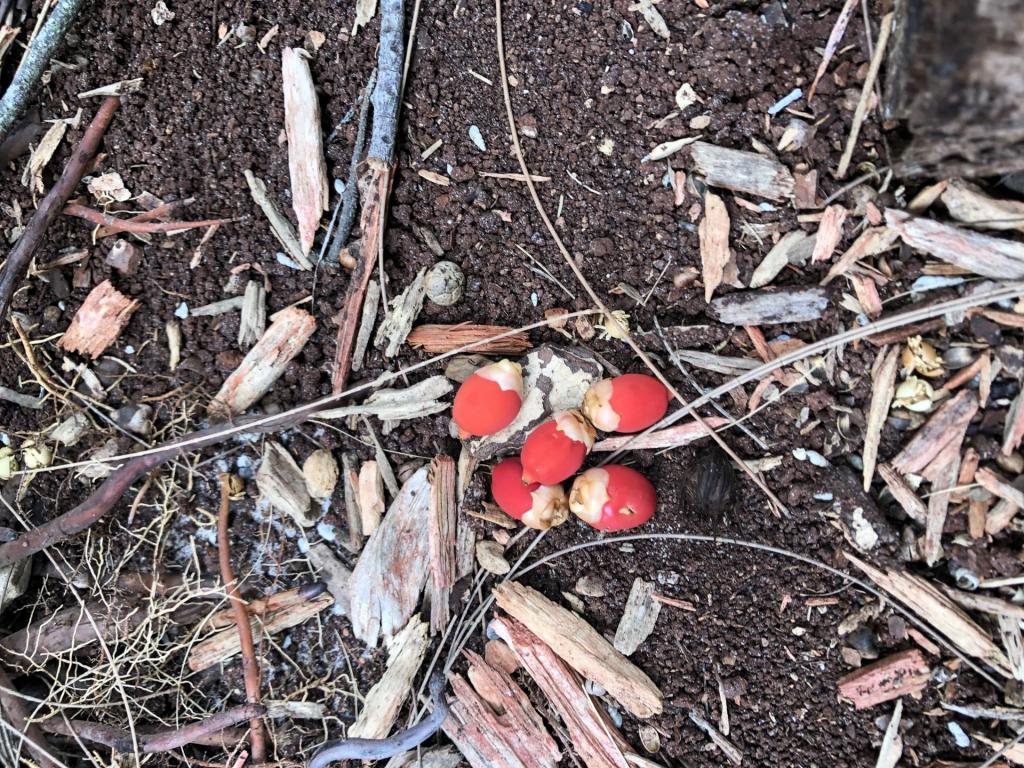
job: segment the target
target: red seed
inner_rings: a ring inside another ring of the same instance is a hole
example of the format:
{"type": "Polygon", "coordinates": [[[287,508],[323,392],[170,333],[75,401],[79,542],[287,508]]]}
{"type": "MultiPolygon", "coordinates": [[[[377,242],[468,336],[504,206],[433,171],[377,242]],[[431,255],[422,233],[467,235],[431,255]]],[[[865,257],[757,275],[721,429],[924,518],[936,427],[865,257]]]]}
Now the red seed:
{"type": "Polygon", "coordinates": [[[571,410],[556,413],[552,419],[536,427],[526,439],[521,454],[524,471],[524,479],[548,485],[562,482],[578,471],[593,446],[596,433],[579,411],[571,410]]]}
{"type": "Polygon", "coordinates": [[[453,406],[453,419],[458,427],[461,438],[494,434],[510,424],[517,416],[522,405],[523,387],[520,365],[505,359],[481,368],[472,374],[460,387],[456,394],[453,406]]]}
{"type": "Polygon", "coordinates": [[[522,464],[517,458],[508,458],[495,465],[492,471],[491,490],[494,500],[503,511],[511,517],[522,522],[528,527],[541,530],[560,524],[567,519],[568,507],[566,494],[561,485],[543,486],[538,483],[525,483],[522,479],[522,464]]]}
{"type": "Polygon", "coordinates": [[[626,374],[615,378],[601,380],[590,387],[584,397],[583,412],[595,427],[603,431],[629,433],[643,430],[659,421],[666,413],[670,397],[668,389],[655,377],[644,374],[626,374]]]}
{"type": "Polygon", "coordinates": [[[600,531],[619,531],[639,526],[650,520],[656,508],[656,494],[653,485],[640,473],[628,467],[618,465],[590,468],[575,479],[570,495],[570,510],[582,520],[600,531]]]}

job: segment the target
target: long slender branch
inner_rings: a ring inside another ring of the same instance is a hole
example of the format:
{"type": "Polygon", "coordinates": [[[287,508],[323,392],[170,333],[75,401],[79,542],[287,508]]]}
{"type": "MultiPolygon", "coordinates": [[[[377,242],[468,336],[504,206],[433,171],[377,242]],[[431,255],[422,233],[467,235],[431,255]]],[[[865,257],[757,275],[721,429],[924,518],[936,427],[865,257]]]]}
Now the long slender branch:
{"type": "MultiPolygon", "coordinates": [[[[256,656],[249,614],[240,597],[230,561],[230,537],[228,521],[230,508],[230,492],[227,474],[222,474],[220,478],[221,494],[218,521],[218,549],[220,570],[225,590],[234,613],[240,641],[243,671],[247,700],[250,705],[260,705],[260,669],[256,656]]],[[[250,718],[250,736],[253,761],[257,765],[264,763],[266,758],[266,744],[263,724],[260,714],[255,714],[250,718]]]]}
{"type": "Polygon", "coordinates": [[[59,214],[77,186],[99,148],[100,143],[120,103],[119,97],[113,96],[106,98],[74,150],[68,163],[60,177],[40,203],[15,246],[11,251],[0,274],[0,320],[4,317],[17,284],[28,267],[36,251],[40,247],[48,227],[59,214]]]}
{"type": "Polygon", "coordinates": [[[68,204],[63,209],[64,214],[86,220],[103,227],[110,233],[116,232],[139,233],[165,233],[197,228],[203,228],[228,223],[236,219],[216,219],[196,221],[181,221],[159,222],[148,221],[142,218],[147,214],[131,219],[121,219],[79,204],[68,204]]]}
{"type": "Polygon", "coordinates": [[[60,0],[36,38],[29,47],[12,81],[0,101],[0,142],[5,137],[27,105],[42,75],[53,56],[62,43],[84,0],[60,0]]]}
{"type": "Polygon", "coordinates": [[[14,728],[27,737],[24,742],[27,750],[35,761],[43,768],[58,768],[63,764],[51,754],[42,731],[38,725],[30,721],[30,717],[24,702],[16,694],[9,692],[16,690],[12,682],[4,670],[0,669],[0,709],[14,728]]]}

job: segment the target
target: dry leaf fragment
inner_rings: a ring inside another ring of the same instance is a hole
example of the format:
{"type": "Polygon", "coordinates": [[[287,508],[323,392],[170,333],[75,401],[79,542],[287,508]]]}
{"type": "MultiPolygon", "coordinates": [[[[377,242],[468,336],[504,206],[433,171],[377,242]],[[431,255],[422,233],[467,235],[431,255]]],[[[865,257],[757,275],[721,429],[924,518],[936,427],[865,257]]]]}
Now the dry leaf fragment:
{"type": "Polygon", "coordinates": [[[88,356],[95,360],[115,341],[141,303],[128,298],[115,289],[109,280],[105,280],[91,291],[74,316],[67,331],[58,343],[62,349],[88,356]]]}
{"type": "Polygon", "coordinates": [[[698,228],[703,275],[705,302],[710,302],[714,292],[723,281],[730,282],[736,279],[737,269],[733,254],[729,246],[730,219],[724,203],[720,197],[708,191],[704,200],[705,216],[698,228]]]}
{"type": "Polygon", "coordinates": [[[122,177],[115,171],[92,178],[87,185],[88,190],[101,205],[107,205],[113,202],[125,202],[132,197],[131,193],[125,186],[122,177]]]}
{"type": "Polygon", "coordinates": [[[288,155],[293,207],[298,223],[300,243],[303,255],[308,255],[314,241],[322,214],[329,206],[329,188],[322,139],[319,104],[308,61],[310,55],[301,49],[285,48],[282,53],[282,71],[285,112],[285,125],[288,141],[288,155]]]}
{"type": "Polygon", "coordinates": [[[44,187],[42,179],[42,171],[49,162],[67,130],[68,124],[67,120],[57,120],[46,132],[38,145],[32,152],[21,179],[22,185],[30,188],[34,194],[44,192],[44,187]]]}
{"type": "Polygon", "coordinates": [[[900,356],[903,369],[920,374],[929,378],[934,378],[942,375],[944,371],[942,358],[931,344],[926,341],[918,334],[907,339],[907,345],[900,356]]]}

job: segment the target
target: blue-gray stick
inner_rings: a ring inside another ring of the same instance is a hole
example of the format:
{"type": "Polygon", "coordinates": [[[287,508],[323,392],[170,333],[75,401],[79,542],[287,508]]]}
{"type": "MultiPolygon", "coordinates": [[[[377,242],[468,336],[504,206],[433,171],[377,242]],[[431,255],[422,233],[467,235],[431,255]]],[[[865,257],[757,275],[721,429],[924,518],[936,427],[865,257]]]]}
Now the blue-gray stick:
{"type": "Polygon", "coordinates": [[[409,728],[383,739],[365,739],[359,738],[343,739],[328,743],[307,763],[307,768],[326,768],[330,763],[348,760],[383,760],[417,747],[437,732],[449,714],[449,708],[444,696],[445,679],[441,673],[435,673],[431,678],[429,687],[432,701],[432,712],[424,720],[409,728]]]}
{"type": "Polygon", "coordinates": [[[0,100],[0,142],[6,136],[27,106],[43,73],[63,41],[84,0],[60,0],[28,49],[10,85],[0,100]]]}

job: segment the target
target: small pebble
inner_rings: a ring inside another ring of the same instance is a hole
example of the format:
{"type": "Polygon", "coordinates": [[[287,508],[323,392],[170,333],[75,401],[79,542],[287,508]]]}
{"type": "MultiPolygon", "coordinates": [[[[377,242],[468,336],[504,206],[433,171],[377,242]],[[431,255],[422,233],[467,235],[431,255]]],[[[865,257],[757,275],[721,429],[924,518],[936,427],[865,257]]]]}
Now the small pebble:
{"type": "Polygon", "coordinates": [[[956,721],[951,721],[946,725],[953,736],[957,747],[964,749],[968,748],[971,744],[971,740],[960,725],[956,721]]]}
{"type": "Polygon", "coordinates": [[[471,125],[469,129],[469,134],[470,138],[474,144],[480,151],[485,152],[487,149],[486,145],[480,130],[476,125],[471,125]]]}
{"type": "Polygon", "coordinates": [[[174,315],[181,319],[187,319],[189,316],[189,308],[186,302],[182,302],[175,310],[174,315]]]}
{"type": "Polygon", "coordinates": [[[458,265],[449,261],[438,261],[428,272],[425,278],[425,288],[427,297],[435,304],[442,306],[451,306],[459,302],[463,296],[465,281],[464,273],[458,265]]]}

